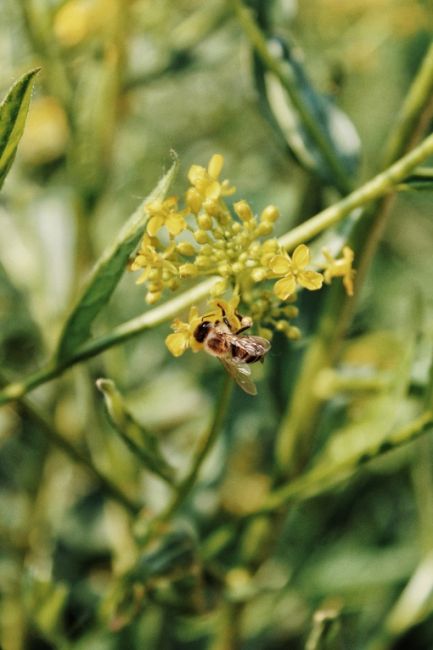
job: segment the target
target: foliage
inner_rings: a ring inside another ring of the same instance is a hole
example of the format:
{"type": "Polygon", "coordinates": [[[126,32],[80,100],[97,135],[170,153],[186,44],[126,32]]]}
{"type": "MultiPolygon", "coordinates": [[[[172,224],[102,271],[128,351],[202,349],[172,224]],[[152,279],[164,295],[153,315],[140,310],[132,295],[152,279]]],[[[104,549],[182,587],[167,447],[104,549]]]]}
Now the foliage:
{"type": "Polygon", "coordinates": [[[296,648],[390,650],[431,648],[433,519],[432,410],[431,192],[433,52],[428,31],[428,3],[387,0],[368,4],[316,0],[306,3],[228,0],[163,2],[104,0],[8,0],[1,25],[0,184],[1,188],[0,291],[0,507],[1,511],[0,644],[4,650],[47,648],[200,648],[211,650],[296,648]],[[209,343],[211,331],[228,347],[218,350],[209,343]],[[239,350],[264,364],[240,363],[239,350]],[[221,177],[222,168],[238,186],[221,177]]]}

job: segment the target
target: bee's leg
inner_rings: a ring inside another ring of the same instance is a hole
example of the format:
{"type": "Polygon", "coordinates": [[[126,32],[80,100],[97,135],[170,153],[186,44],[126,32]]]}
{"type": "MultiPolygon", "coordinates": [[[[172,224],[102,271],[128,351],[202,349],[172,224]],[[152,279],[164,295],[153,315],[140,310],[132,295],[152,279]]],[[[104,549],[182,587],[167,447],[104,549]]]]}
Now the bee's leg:
{"type": "Polygon", "coordinates": [[[250,328],[251,328],[252,324],[252,320],[247,318],[247,319],[243,316],[237,312],[236,311],[236,316],[239,320],[241,324],[245,320],[249,321],[245,325],[238,329],[236,333],[237,334],[241,333],[250,328]]]}
{"type": "Polygon", "coordinates": [[[220,309],[223,317],[223,321],[225,325],[229,328],[229,330],[233,331],[228,319],[226,316],[226,314],[225,310],[221,304],[219,303],[217,303],[217,305],[220,309]]]}

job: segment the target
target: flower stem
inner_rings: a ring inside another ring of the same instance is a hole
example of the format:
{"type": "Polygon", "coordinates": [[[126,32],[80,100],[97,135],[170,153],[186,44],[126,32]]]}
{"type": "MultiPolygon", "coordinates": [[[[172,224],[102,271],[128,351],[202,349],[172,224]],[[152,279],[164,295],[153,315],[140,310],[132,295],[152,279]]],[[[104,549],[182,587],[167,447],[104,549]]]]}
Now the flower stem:
{"type": "Polygon", "coordinates": [[[190,468],[186,476],[178,486],[177,491],[172,500],[162,514],[158,517],[158,521],[164,521],[169,520],[172,516],[180,507],[188,496],[194,486],[201,468],[216,440],[221,429],[228,407],[233,387],[233,379],[227,374],[224,375],[222,390],[215,408],[213,419],[207,431],[200,442],[190,468]]]}

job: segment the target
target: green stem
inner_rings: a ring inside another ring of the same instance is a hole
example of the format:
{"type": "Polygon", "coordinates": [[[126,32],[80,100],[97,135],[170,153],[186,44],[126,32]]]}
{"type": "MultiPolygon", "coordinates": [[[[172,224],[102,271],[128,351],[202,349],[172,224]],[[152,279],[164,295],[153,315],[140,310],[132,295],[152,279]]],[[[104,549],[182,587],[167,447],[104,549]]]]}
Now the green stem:
{"type": "Polygon", "coordinates": [[[0,393],[0,405],[20,398],[38,386],[59,376],[67,369],[133,337],[148,329],[155,327],[178,315],[183,310],[209,296],[210,291],[219,279],[214,277],[181,294],[177,297],[115,328],[108,334],[92,340],[85,344],[73,355],[60,363],[51,362],[22,381],[9,384],[0,393]]]}
{"type": "Polygon", "coordinates": [[[209,428],[201,440],[189,470],[186,476],[178,486],[177,491],[172,500],[162,514],[158,517],[158,521],[165,521],[169,520],[185,501],[195,484],[203,463],[207,457],[215,442],[221,429],[226,413],[228,407],[233,386],[233,380],[229,375],[225,375],[221,392],[215,408],[213,419],[209,428]]]}
{"type": "Polygon", "coordinates": [[[73,125],[73,115],[71,107],[72,101],[72,89],[57,41],[53,36],[50,14],[41,2],[35,4],[34,0],[20,0],[19,5],[25,26],[31,43],[37,55],[41,57],[49,93],[58,99],[65,110],[72,127],[73,125]]]}
{"type": "Polygon", "coordinates": [[[394,129],[389,138],[383,160],[383,168],[387,167],[420,138],[428,125],[433,109],[433,42],[432,42],[423,60],[420,68],[413,82],[409,92],[398,115],[394,129]],[[419,134],[420,127],[424,130],[419,134]]]}
{"type": "Polygon", "coordinates": [[[79,450],[66,438],[55,429],[46,417],[33,405],[27,399],[21,399],[18,404],[19,408],[24,415],[34,421],[51,443],[55,445],[65,453],[70,459],[84,467],[93,477],[98,483],[106,494],[122,506],[132,515],[136,515],[142,507],[133,501],[126,495],[108,478],[97,469],[91,459],[79,450]]]}
{"type": "Polygon", "coordinates": [[[366,463],[380,457],[386,453],[412,441],[430,430],[433,422],[433,412],[429,410],[424,412],[410,423],[388,435],[379,446],[377,444],[364,451],[361,456],[347,459],[339,463],[328,463],[322,462],[319,467],[314,468],[280,488],[276,489],[270,494],[261,508],[250,515],[245,516],[257,516],[274,511],[294,501],[298,502],[320,494],[344,480],[366,463]]]}
{"type": "Polygon", "coordinates": [[[255,50],[265,66],[276,76],[288,94],[294,106],[299,113],[303,125],[327,162],[334,175],[336,185],[343,194],[350,192],[352,184],[342,164],[336,155],[332,146],[324,134],[321,128],[305,103],[302,96],[299,92],[294,78],[287,67],[283,66],[280,61],[273,56],[269,50],[266,39],[254,20],[250,9],[246,8],[240,0],[230,0],[239,21],[252,46],[255,50]]]}
{"type": "Polygon", "coordinates": [[[284,248],[291,250],[301,243],[310,240],[327,228],[335,224],[354,210],[386,195],[419,164],[433,154],[433,135],[430,135],[418,146],[384,171],[368,181],[362,186],[341,200],[318,214],[281,237],[279,241],[284,248]]]}

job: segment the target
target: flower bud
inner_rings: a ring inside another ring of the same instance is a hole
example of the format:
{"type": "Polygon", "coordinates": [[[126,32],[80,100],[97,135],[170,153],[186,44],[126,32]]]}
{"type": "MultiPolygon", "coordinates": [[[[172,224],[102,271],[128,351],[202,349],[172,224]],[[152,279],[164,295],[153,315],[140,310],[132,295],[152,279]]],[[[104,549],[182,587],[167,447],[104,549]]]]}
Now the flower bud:
{"type": "Polygon", "coordinates": [[[158,302],[161,297],[161,293],[160,291],[156,292],[153,292],[149,291],[146,296],[146,302],[151,305],[156,303],[157,302],[158,302]]]}
{"type": "Polygon", "coordinates": [[[208,171],[209,175],[213,178],[218,178],[222,170],[224,163],[224,157],[220,154],[214,154],[211,158],[208,165],[208,171]]]}
{"type": "Polygon", "coordinates": [[[208,241],[208,234],[203,230],[198,230],[194,232],[194,237],[196,241],[200,244],[206,244],[208,241]]]}
{"type": "Polygon", "coordinates": [[[263,267],[259,267],[254,269],[253,269],[251,273],[251,278],[252,278],[254,282],[259,282],[263,281],[266,277],[267,273],[266,269],[262,268],[263,267]]]}
{"type": "Polygon", "coordinates": [[[178,251],[181,255],[190,257],[196,254],[196,250],[192,244],[188,242],[180,242],[177,246],[178,251]]]}
{"type": "Polygon", "coordinates": [[[185,264],[184,264],[179,267],[179,276],[182,278],[186,278],[193,277],[197,275],[198,271],[197,267],[193,264],[189,263],[185,264]]]}
{"type": "Polygon", "coordinates": [[[200,195],[197,190],[193,187],[188,189],[186,196],[186,203],[189,208],[193,213],[197,214],[201,207],[202,203],[202,199],[200,195]]]}
{"type": "Polygon", "coordinates": [[[223,276],[227,276],[230,275],[231,272],[231,268],[229,264],[227,263],[223,263],[218,266],[218,273],[223,276]]]}
{"type": "Polygon", "coordinates": [[[212,217],[208,214],[200,214],[197,219],[198,224],[201,229],[205,230],[209,230],[212,228],[213,222],[212,217]]]}
{"type": "Polygon", "coordinates": [[[260,216],[260,220],[261,222],[270,223],[275,223],[278,219],[280,215],[279,210],[275,207],[277,206],[269,205],[262,212],[260,216]]]}
{"type": "Polygon", "coordinates": [[[233,207],[238,217],[243,221],[249,221],[254,219],[253,213],[246,200],[242,200],[234,203],[233,207]]]}
{"type": "Polygon", "coordinates": [[[265,236],[271,234],[273,230],[273,227],[271,223],[262,221],[257,227],[255,232],[257,236],[265,236]]]}

